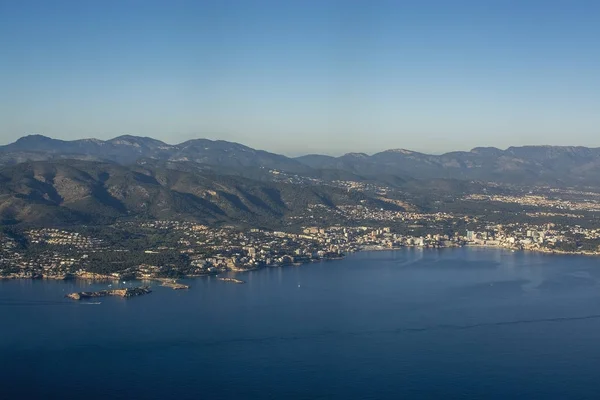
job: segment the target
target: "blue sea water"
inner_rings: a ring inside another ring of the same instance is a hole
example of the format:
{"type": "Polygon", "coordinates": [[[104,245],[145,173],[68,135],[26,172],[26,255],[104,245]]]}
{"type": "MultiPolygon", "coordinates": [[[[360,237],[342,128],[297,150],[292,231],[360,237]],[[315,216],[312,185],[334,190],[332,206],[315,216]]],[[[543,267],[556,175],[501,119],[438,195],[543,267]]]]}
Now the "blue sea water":
{"type": "Polygon", "coordinates": [[[462,248],[358,253],[341,260],[292,267],[271,268],[235,275],[248,283],[241,286],[206,277],[185,281],[193,286],[185,292],[155,286],[149,295],[130,299],[102,298],[97,305],[63,299],[68,292],[107,287],[100,283],[29,281],[0,281],[0,398],[177,399],[383,399],[414,398],[477,399],[540,398],[599,398],[600,369],[600,260],[591,257],[547,255],[499,250],[462,248]]]}

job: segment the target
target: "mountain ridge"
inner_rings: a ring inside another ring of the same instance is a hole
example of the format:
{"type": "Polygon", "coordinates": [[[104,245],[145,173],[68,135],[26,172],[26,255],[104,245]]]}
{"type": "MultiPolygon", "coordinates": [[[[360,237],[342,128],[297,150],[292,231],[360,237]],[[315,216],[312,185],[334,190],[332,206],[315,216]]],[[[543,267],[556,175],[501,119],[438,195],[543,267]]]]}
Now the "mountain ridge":
{"type": "Polygon", "coordinates": [[[311,154],[293,158],[263,150],[257,150],[239,143],[201,138],[188,140],[178,144],[169,144],[153,138],[125,135],[106,140],[90,139],[60,140],[41,135],[29,135],[7,145],[0,146],[0,165],[9,165],[29,161],[42,161],[66,159],[78,159],[91,161],[112,162],[124,165],[134,164],[137,160],[146,159],[165,161],[174,164],[178,162],[188,162],[230,169],[260,169],[267,171],[274,170],[311,177],[320,176],[323,170],[343,172],[367,179],[376,179],[380,176],[395,176],[405,179],[455,179],[485,181],[516,184],[600,185],[600,148],[580,146],[555,146],[545,145],[511,146],[503,150],[495,147],[476,147],[468,151],[454,151],[437,155],[418,152],[400,148],[386,150],[370,154],[355,152],[337,156],[311,154]]]}
{"type": "MultiPolygon", "coordinates": [[[[191,139],[175,144],[170,144],[158,139],[147,136],[140,136],[128,134],[119,135],[113,138],[104,140],[90,137],[70,140],[58,139],[41,134],[29,134],[16,139],[14,142],[0,145],[0,151],[4,151],[13,150],[15,144],[22,143],[31,143],[35,141],[46,142],[57,142],[66,144],[71,143],[83,143],[87,142],[99,144],[113,143],[126,140],[152,142],[157,143],[168,148],[177,148],[184,147],[195,142],[204,142],[218,144],[225,144],[242,147],[254,151],[280,155],[272,151],[255,149],[238,142],[216,139],[199,138],[191,139]]],[[[478,146],[474,147],[469,150],[453,150],[439,154],[432,154],[404,148],[391,148],[375,152],[371,154],[364,152],[356,151],[345,153],[339,156],[335,156],[326,154],[310,153],[304,155],[293,157],[282,155],[284,157],[295,159],[314,156],[333,158],[337,158],[354,155],[367,156],[371,157],[377,154],[389,152],[390,153],[419,154],[434,157],[440,157],[451,154],[460,153],[501,152],[509,152],[521,149],[554,149],[577,150],[585,150],[600,151],[600,147],[594,147],[578,145],[554,145],[540,144],[534,145],[510,146],[504,149],[493,146],[478,146]]]]}
{"type": "Polygon", "coordinates": [[[0,224],[22,223],[41,224],[84,223],[101,223],[113,221],[118,218],[139,218],[148,220],[165,219],[186,219],[208,224],[237,223],[261,226],[279,226],[283,218],[304,213],[309,205],[320,205],[325,210],[332,210],[341,205],[369,204],[374,207],[401,209],[374,197],[330,186],[257,181],[242,177],[218,174],[213,171],[196,171],[188,172],[151,165],[135,165],[125,166],[114,163],[76,160],[31,161],[0,169],[0,224]]]}

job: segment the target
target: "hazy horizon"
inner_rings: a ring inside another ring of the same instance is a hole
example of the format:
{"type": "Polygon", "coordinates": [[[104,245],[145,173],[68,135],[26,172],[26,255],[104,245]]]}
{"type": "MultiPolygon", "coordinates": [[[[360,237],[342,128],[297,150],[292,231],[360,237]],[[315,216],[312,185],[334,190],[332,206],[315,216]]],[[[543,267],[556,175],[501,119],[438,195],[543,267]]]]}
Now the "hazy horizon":
{"type": "Polygon", "coordinates": [[[416,2],[388,1],[163,1],[129,2],[25,1],[0,1],[0,36],[11,39],[0,43],[6,62],[0,66],[0,143],[8,143],[30,133],[66,140],[92,137],[104,140],[124,134],[152,137],[173,144],[200,137],[238,142],[255,148],[294,156],[313,153],[338,155],[350,152],[372,153],[397,147],[432,154],[490,146],[501,148],[525,145],[574,145],[600,148],[600,54],[595,43],[600,34],[600,3],[581,1],[564,2],[535,0],[526,2],[430,1],[416,2]]]}
{"type": "MultiPolygon", "coordinates": [[[[95,137],[86,137],[62,139],[38,133],[34,133],[21,136],[10,142],[0,143],[0,146],[11,144],[23,137],[30,136],[43,136],[64,141],[91,140],[97,139],[106,141],[124,136],[130,136],[160,140],[166,144],[171,145],[178,145],[188,140],[205,139],[213,141],[224,140],[232,143],[236,143],[250,147],[256,150],[261,150],[277,154],[281,154],[290,157],[297,157],[309,155],[322,155],[338,157],[350,153],[365,153],[369,155],[389,150],[404,150],[431,155],[440,155],[452,152],[468,152],[476,148],[496,148],[500,150],[506,150],[510,147],[533,146],[537,147],[554,146],[563,147],[563,145],[533,144],[525,144],[518,146],[497,147],[495,146],[476,146],[466,149],[451,149],[447,151],[441,152],[428,151],[427,149],[414,149],[402,147],[396,147],[384,148],[369,152],[358,150],[353,150],[345,152],[327,152],[323,151],[307,152],[279,152],[271,150],[268,148],[260,148],[251,146],[246,143],[235,141],[229,141],[221,138],[201,137],[200,136],[179,142],[166,141],[152,136],[127,134],[119,135],[102,139],[95,137]]],[[[596,148],[593,146],[589,146],[573,144],[574,145],[564,145],[564,147],[579,147],[596,148]]]]}

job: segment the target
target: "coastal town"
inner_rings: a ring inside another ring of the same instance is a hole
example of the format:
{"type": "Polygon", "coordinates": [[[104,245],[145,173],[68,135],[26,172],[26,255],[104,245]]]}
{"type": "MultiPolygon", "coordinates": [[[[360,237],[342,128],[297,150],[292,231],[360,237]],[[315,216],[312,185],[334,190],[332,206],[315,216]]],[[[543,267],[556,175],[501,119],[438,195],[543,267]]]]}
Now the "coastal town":
{"type": "MultiPolygon", "coordinates": [[[[582,211],[595,211],[594,202],[555,201],[527,194],[521,197],[469,195],[471,201],[505,202],[525,204],[529,207],[520,214],[521,219],[500,223],[491,219],[498,213],[491,212],[489,217],[439,212],[394,211],[369,208],[365,206],[349,207],[342,206],[327,211],[341,215],[349,223],[329,225],[308,225],[295,230],[272,230],[261,228],[242,229],[232,226],[211,227],[188,221],[166,220],[135,222],[121,222],[108,228],[52,228],[30,229],[20,233],[1,233],[0,238],[0,277],[7,279],[25,278],[110,280],[133,279],[168,281],[172,279],[251,270],[267,267],[300,266],[307,263],[337,259],[354,252],[369,250],[393,250],[407,247],[438,248],[478,246],[561,254],[600,255],[600,226],[593,225],[595,220],[586,216],[587,226],[580,224],[582,211]]],[[[305,221],[321,206],[308,206],[305,221]]]]}

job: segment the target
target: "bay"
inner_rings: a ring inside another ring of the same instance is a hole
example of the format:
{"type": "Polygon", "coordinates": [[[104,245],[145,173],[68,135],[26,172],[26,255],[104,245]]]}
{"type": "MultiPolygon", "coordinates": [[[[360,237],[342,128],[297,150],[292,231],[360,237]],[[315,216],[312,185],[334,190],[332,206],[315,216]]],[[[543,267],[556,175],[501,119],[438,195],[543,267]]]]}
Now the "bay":
{"type": "MultiPolygon", "coordinates": [[[[0,281],[0,388],[4,398],[153,398],[311,399],[456,398],[596,398],[600,361],[600,261],[594,257],[552,255],[491,249],[463,248],[455,249],[415,249],[358,253],[341,260],[284,268],[268,268],[234,275],[247,283],[243,285],[221,282],[212,276],[182,281],[192,286],[186,292],[153,286],[153,293],[135,299],[101,298],[101,304],[64,299],[65,293],[107,287],[103,283],[35,281],[0,281]]],[[[136,285],[140,282],[128,282],[120,286],[136,285]]]]}

